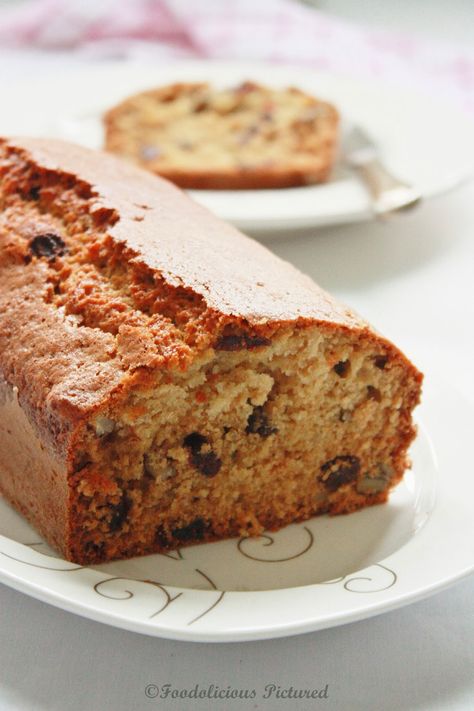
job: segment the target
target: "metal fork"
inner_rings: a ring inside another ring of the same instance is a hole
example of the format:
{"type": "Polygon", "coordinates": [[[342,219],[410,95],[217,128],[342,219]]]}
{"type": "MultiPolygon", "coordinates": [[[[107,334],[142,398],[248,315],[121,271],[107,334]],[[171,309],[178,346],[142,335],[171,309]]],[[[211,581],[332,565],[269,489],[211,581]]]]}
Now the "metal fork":
{"type": "Polygon", "coordinates": [[[399,212],[410,210],[419,205],[421,198],[421,194],[415,187],[396,178],[383,164],[379,158],[377,147],[363,129],[358,126],[352,126],[342,139],[342,160],[357,173],[369,190],[373,199],[373,209],[376,216],[382,219],[399,212]]]}

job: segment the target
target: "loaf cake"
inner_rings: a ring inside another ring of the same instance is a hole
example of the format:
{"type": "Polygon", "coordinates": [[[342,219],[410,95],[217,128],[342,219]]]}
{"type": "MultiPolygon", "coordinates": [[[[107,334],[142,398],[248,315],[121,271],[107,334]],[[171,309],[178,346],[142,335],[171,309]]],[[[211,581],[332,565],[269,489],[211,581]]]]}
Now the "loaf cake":
{"type": "Polygon", "coordinates": [[[66,559],[85,564],[169,550],[184,545],[236,536],[257,535],[322,513],[341,514],[385,501],[407,466],[407,449],[416,432],[410,415],[420,396],[421,374],[396,347],[289,264],[200,207],[170,183],[114,157],[55,140],[26,138],[0,140],[0,491],[66,559]]]}
{"type": "Polygon", "coordinates": [[[209,189],[239,189],[278,188],[322,182],[328,178],[334,159],[337,141],[338,113],[334,107],[295,88],[273,90],[249,81],[233,89],[217,90],[205,83],[181,83],[143,92],[128,98],[107,112],[104,118],[106,149],[172,181],[184,188],[209,189]]]}

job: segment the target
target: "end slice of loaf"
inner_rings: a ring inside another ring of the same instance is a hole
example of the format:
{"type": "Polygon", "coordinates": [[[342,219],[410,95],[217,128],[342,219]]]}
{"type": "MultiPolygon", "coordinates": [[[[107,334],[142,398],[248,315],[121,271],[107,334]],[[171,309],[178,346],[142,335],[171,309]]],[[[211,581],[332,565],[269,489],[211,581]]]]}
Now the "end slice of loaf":
{"type": "Polygon", "coordinates": [[[25,138],[0,141],[0,490],[67,559],[85,564],[167,550],[186,544],[259,533],[324,513],[341,514],[384,501],[407,467],[407,449],[415,434],[411,414],[420,397],[421,375],[397,348],[290,265],[198,206],[171,184],[112,157],[60,142],[25,138]]]}
{"type": "Polygon", "coordinates": [[[201,189],[243,189],[278,188],[323,182],[328,179],[334,161],[338,134],[338,113],[331,104],[317,99],[296,88],[272,89],[248,81],[233,89],[218,90],[205,83],[174,84],[143,92],[127,98],[107,112],[104,118],[106,149],[174,182],[181,187],[201,189]]]}

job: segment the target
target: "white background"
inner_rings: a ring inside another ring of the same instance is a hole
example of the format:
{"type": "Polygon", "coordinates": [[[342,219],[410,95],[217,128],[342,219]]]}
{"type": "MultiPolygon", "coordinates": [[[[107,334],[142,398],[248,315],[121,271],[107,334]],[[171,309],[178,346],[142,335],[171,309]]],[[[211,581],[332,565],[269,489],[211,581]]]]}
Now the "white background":
{"type": "MultiPolygon", "coordinates": [[[[116,711],[163,709],[210,711],[214,709],[310,709],[319,707],[339,711],[422,711],[471,711],[474,707],[474,580],[470,579],[427,600],[373,619],[334,629],[280,640],[222,645],[180,643],[144,637],[79,618],[0,586],[0,711],[59,710],[116,711]],[[145,698],[145,685],[168,683],[179,688],[191,688],[196,684],[262,689],[268,683],[312,689],[328,686],[329,698],[324,701],[224,701],[159,701],[145,698]]],[[[271,248],[313,276],[323,286],[352,305],[407,352],[427,376],[440,372],[474,404],[473,326],[474,322],[474,184],[423,206],[419,211],[386,224],[356,225],[304,233],[296,239],[283,236],[271,248]]],[[[437,1],[357,2],[329,0],[318,5],[351,18],[420,31],[426,35],[465,42],[472,38],[473,6],[469,0],[446,3],[437,1]]],[[[49,72],[55,63],[2,57],[4,81],[14,76],[15,67],[29,65],[36,71],[49,72]]]]}

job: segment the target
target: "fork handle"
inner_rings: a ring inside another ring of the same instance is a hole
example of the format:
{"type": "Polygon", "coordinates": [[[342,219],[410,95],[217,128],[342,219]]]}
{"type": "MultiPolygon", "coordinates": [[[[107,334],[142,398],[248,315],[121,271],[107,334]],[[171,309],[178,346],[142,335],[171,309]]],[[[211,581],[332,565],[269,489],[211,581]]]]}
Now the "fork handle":
{"type": "Polygon", "coordinates": [[[377,216],[382,218],[392,213],[413,208],[420,202],[421,195],[413,187],[393,176],[377,158],[358,163],[354,162],[353,167],[357,172],[369,190],[373,198],[374,204],[374,211],[377,216]]]}

